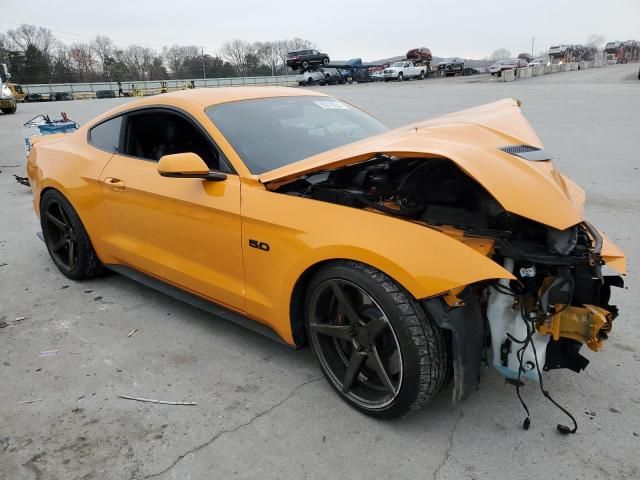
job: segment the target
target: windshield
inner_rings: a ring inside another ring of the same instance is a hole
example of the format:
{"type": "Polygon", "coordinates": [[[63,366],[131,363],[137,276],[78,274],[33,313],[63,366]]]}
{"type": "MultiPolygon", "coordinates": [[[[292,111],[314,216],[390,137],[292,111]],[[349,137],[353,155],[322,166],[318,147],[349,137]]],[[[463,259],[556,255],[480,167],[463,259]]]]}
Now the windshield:
{"type": "Polygon", "coordinates": [[[260,174],[295,162],[331,149],[387,131],[388,127],[369,115],[332,97],[296,96],[237,101],[208,107],[206,113],[241,158],[252,174],[260,174]]]}
{"type": "Polygon", "coordinates": [[[404,63],[402,62],[395,62],[391,64],[390,67],[403,67],[404,63]]]}

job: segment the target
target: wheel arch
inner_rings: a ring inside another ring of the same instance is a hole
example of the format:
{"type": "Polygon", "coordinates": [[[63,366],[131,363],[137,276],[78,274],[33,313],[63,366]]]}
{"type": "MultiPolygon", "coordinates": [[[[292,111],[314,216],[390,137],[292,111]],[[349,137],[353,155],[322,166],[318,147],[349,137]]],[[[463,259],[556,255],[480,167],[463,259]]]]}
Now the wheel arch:
{"type": "MultiPolygon", "coordinates": [[[[383,273],[406,291],[414,300],[418,301],[425,298],[416,287],[416,279],[410,277],[410,273],[405,270],[391,259],[367,255],[358,255],[355,250],[352,255],[330,256],[316,259],[300,272],[293,285],[289,300],[289,320],[291,336],[295,346],[300,347],[307,344],[306,333],[304,323],[304,304],[309,284],[314,275],[325,266],[339,262],[356,262],[379,271],[383,273]]],[[[432,298],[445,293],[449,289],[433,284],[435,294],[429,297],[432,298]]],[[[429,282],[429,279],[422,278],[421,280],[429,282]]]]}
{"type": "Polygon", "coordinates": [[[61,184],[48,178],[46,181],[40,183],[38,191],[35,188],[33,192],[34,196],[33,203],[37,216],[41,218],[41,201],[47,191],[55,191],[62,195],[71,206],[77,215],[99,259],[104,263],[118,263],[107,253],[103,240],[105,233],[109,231],[110,220],[106,211],[103,206],[102,196],[89,195],[89,192],[83,192],[79,195],[74,195],[72,189],[67,189],[61,184]]]}
{"type": "Polygon", "coordinates": [[[62,195],[72,206],[76,212],[80,216],[76,207],[73,201],[64,189],[60,185],[53,183],[48,183],[36,191],[34,189],[34,206],[36,210],[36,214],[40,217],[41,213],[41,206],[42,200],[46,192],[51,191],[55,191],[62,195]]]}
{"type": "Polygon", "coordinates": [[[304,322],[304,308],[305,300],[309,284],[316,273],[323,268],[334,263],[345,262],[356,262],[366,266],[380,271],[390,278],[404,289],[413,297],[412,293],[399,281],[380,267],[358,259],[338,257],[321,260],[307,267],[299,276],[293,287],[290,300],[290,324],[292,337],[297,347],[305,346],[307,343],[307,337],[304,322]]]}
{"type": "Polygon", "coordinates": [[[325,266],[341,259],[327,259],[313,264],[301,273],[293,287],[290,300],[289,317],[291,332],[294,343],[297,347],[305,346],[308,342],[304,322],[304,306],[307,290],[310,282],[313,277],[319,270],[325,266]]]}

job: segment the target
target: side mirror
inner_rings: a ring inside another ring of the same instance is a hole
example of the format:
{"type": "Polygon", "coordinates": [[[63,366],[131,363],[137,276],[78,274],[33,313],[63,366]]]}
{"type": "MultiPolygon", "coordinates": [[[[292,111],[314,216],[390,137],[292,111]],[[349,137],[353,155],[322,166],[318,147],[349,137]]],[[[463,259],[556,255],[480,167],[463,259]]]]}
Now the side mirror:
{"type": "Polygon", "coordinates": [[[178,154],[166,155],[160,158],[158,165],[158,171],[161,176],[175,178],[197,178],[212,181],[222,181],[226,179],[227,175],[221,172],[211,171],[201,157],[194,153],[188,152],[178,154]]]}

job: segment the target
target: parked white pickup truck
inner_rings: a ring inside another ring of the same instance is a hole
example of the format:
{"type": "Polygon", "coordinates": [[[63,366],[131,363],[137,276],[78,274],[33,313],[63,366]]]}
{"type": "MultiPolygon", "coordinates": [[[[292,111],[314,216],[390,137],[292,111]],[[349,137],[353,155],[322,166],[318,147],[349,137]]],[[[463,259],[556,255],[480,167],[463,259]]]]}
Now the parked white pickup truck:
{"type": "Polygon", "coordinates": [[[415,66],[411,61],[399,61],[393,63],[383,71],[385,83],[391,80],[396,80],[400,81],[411,78],[416,78],[425,79],[427,66],[415,66]]]}

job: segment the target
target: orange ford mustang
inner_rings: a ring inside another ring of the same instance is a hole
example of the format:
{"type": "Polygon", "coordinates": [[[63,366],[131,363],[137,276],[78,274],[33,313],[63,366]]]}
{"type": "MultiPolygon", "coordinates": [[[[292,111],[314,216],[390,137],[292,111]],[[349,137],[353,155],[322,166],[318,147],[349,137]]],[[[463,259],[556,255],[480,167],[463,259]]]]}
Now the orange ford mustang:
{"type": "Polygon", "coordinates": [[[588,362],[578,351],[583,344],[598,351],[609,333],[618,309],[609,304],[610,287],[623,285],[620,277],[601,273],[604,264],[623,274],[627,264],[622,251],[583,218],[584,191],[559,172],[514,100],[506,100],[393,130],[351,105],[313,91],[275,87],[188,90],[137,100],[104,113],[72,134],[35,138],[28,162],[28,172],[46,246],[56,266],[69,278],[80,280],[97,275],[105,268],[131,276],[233,321],[241,322],[296,347],[309,342],[329,383],[346,402],[369,415],[390,418],[412,412],[433,398],[451,380],[454,400],[465,398],[477,386],[487,338],[491,339],[490,361],[501,374],[519,384],[521,378],[541,379],[540,369],[567,368],[580,372],[588,362]]]}

